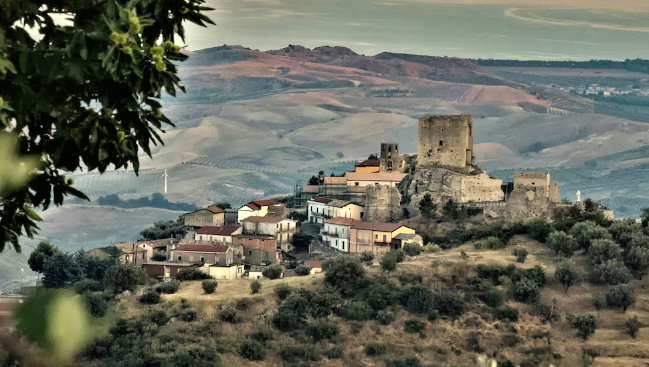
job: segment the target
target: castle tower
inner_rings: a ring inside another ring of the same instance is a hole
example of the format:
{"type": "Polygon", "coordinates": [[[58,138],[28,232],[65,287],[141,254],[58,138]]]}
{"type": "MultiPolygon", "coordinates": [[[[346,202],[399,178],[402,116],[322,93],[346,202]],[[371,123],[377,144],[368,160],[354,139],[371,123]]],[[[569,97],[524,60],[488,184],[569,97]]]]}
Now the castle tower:
{"type": "Polygon", "coordinates": [[[399,157],[398,144],[394,143],[381,143],[381,149],[380,158],[383,159],[389,159],[399,157]]]}
{"type": "Polygon", "coordinates": [[[405,168],[405,157],[399,155],[399,149],[397,143],[381,143],[381,148],[379,160],[380,161],[379,168],[379,172],[402,172],[405,168]]]}
{"type": "Polygon", "coordinates": [[[418,159],[417,160],[418,165],[439,165],[451,167],[463,168],[473,163],[473,120],[471,115],[448,115],[444,116],[425,116],[419,119],[418,159]]]}

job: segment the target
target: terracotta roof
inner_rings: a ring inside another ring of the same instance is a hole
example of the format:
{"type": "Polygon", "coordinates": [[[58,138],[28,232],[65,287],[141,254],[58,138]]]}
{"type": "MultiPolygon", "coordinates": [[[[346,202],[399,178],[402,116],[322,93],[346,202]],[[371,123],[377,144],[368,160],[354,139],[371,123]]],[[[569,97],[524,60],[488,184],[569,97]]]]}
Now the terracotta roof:
{"type": "Polygon", "coordinates": [[[302,186],[302,192],[309,193],[317,193],[319,188],[319,186],[317,185],[306,185],[302,186]]]}
{"type": "Polygon", "coordinates": [[[270,216],[251,216],[245,219],[241,222],[246,222],[267,223],[278,223],[285,220],[286,220],[294,222],[296,221],[280,217],[270,216]]]}
{"type": "Polygon", "coordinates": [[[338,225],[353,226],[359,222],[358,220],[350,218],[340,217],[336,217],[334,218],[325,220],[325,223],[330,224],[338,225]]]}
{"type": "Polygon", "coordinates": [[[364,161],[356,163],[356,167],[376,167],[380,166],[380,160],[378,159],[369,159],[364,161]]]}
{"type": "Polygon", "coordinates": [[[226,212],[224,210],[220,208],[215,206],[210,206],[212,207],[207,207],[206,210],[210,211],[215,214],[218,214],[226,212]]]}
{"type": "Polygon", "coordinates": [[[367,230],[386,232],[393,232],[405,225],[399,223],[395,223],[373,222],[359,222],[353,226],[354,229],[367,230]]]}
{"type": "Polygon", "coordinates": [[[324,184],[346,184],[347,182],[347,181],[346,177],[325,177],[324,180],[324,184]]]}
{"type": "Polygon", "coordinates": [[[182,245],[177,247],[174,251],[202,252],[219,253],[226,253],[229,248],[228,246],[218,245],[182,245]]]}
{"type": "Polygon", "coordinates": [[[322,269],[323,261],[321,260],[305,260],[304,262],[304,266],[312,269],[317,268],[318,268],[322,269]]]}
{"type": "Polygon", "coordinates": [[[195,232],[198,234],[215,235],[228,236],[233,235],[231,234],[240,228],[237,226],[232,225],[228,225],[228,226],[219,227],[207,226],[202,227],[195,232]]]}
{"type": "MultiPolygon", "coordinates": [[[[342,208],[353,203],[343,200],[333,200],[326,205],[329,206],[341,208],[342,208]]],[[[356,203],[355,205],[357,205],[356,203]]]]}
{"type": "Polygon", "coordinates": [[[393,172],[364,173],[357,172],[346,172],[346,179],[349,181],[377,181],[396,182],[400,182],[407,174],[403,173],[393,172]]]}
{"type": "Polygon", "coordinates": [[[319,203],[327,204],[332,201],[335,200],[330,198],[325,197],[321,197],[317,196],[312,199],[312,200],[319,203]]]}
{"type": "Polygon", "coordinates": [[[265,200],[259,200],[250,202],[256,204],[261,207],[266,206],[278,205],[279,203],[274,199],[267,199],[265,200]]]}

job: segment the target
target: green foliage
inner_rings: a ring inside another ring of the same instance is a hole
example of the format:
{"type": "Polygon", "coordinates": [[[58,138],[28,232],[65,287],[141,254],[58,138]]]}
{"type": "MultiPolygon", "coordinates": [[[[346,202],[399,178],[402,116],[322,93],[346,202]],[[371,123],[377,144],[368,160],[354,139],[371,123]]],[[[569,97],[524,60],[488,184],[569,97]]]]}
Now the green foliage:
{"type": "Polygon", "coordinates": [[[632,289],[628,284],[619,284],[617,285],[610,286],[606,294],[606,304],[610,307],[614,307],[623,308],[623,312],[626,312],[627,308],[635,303],[636,298],[635,294],[632,289]]]}
{"type": "Polygon", "coordinates": [[[544,287],[547,281],[544,270],[541,266],[537,264],[533,268],[529,269],[523,269],[517,268],[512,272],[510,276],[511,280],[515,283],[519,281],[523,278],[526,278],[536,283],[539,289],[544,287]]]}
{"type": "Polygon", "coordinates": [[[207,294],[213,294],[217,288],[218,284],[219,283],[215,280],[203,280],[201,283],[202,288],[206,295],[207,294]]]}
{"type": "Polygon", "coordinates": [[[425,246],[424,247],[424,252],[429,253],[437,253],[442,251],[438,244],[429,243],[425,246]]]}
{"type": "Polygon", "coordinates": [[[579,336],[586,340],[595,332],[597,325],[595,316],[591,315],[582,315],[577,317],[573,320],[572,327],[578,330],[578,336],[579,336]]]}
{"type": "Polygon", "coordinates": [[[196,204],[184,203],[174,203],[170,202],[160,193],[153,193],[150,199],[146,196],[137,199],[121,200],[117,194],[113,194],[97,198],[97,205],[108,206],[112,206],[122,208],[134,208],[149,207],[180,211],[194,211],[196,207],[196,204]]]}
{"type": "Polygon", "coordinates": [[[257,279],[250,284],[251,294],[258,294],[261,289],[262,285],[257,279]]]}
{"type": "Polygon", "coordinates": [[[400,263],[404,261],[406,257],[406,255],[404,251],[400,249],[393,249],[388,252],[394,255],[396,259],[397,262],[400,263]]]}
{"type": "Polygon", "coordinates": [[[363,321],[367,320],[371,318],[373,314],[373,310],[370,305],[366,302],[362,301],[352,301],[344,306],[342,310],[342,317],[348,320],[363,321]]]}
{"type": "Polygon", "coordinates": [[[314,186],[319,185],[320,181],[318,177],[319,176],[311,176],[308,182],[308,185],[310,185],[314,186]]]}
{"type": "Polygon", "coordinates": [[[99,292],[103,291],[103,284],[98,281],[91,279],[84,279],[74,284],[75,293],[79,294],[83,294],[89,292],[99,292]]]}
{"type": "Polygon", "coordinates": [[[467,306],[465,301],[461,298],[454,294],[448,293],[439,293],[434,295],[434,301],[432,307],[441,315],[456,319],[460,316],[466,312],[467,306]]]}
{"type": "Polygon", "coordinates": [[[635,339],[636,338],[640,328],[645,326],[645,325],[641,323],[638,319],[637,315],[634,315],[634,317],[626,320],[626,325],[627,331],[630,336],[635,339]]]}
{"type": "Polygon", "coordinates": [[[561,262],[557,265],[554,277],[558,282],[562,284],[567,295],[569,288],[573,286],[577,286],[581,284],[583,280],[583,275],[581,271],[570,261],[566,259],[561,262]]]}
{"type": "Polygon", "coordinates": [[[430,194],[428,193],[424,195],[424,197],[420,200],[419,205],[419,209],[421,212],[423,217],[426,218],[433,218],[435,217],[435,213],[437,209],[437,204],[434,203],[430,194]]]}
{"type": "Polygon", "coordinates": [[[376,342],[371,342],[364,345],[364,350],[366,355],[369,356],[376,356],[385,354],[386,350],[386,346],[382,343],[376,342]]]}
{"type": "Polygon", "coordinates": [[[96,318],[101,318],[106,316],[108,305],[106,297],[103,293],[89,292],[84,292],[81,297],[86,308],[90,315],[96,318]]]}
{"type": "Polygon", "coordinates": [[[632,234],[627,245],[627,247],[640,247],[649,248],[649,236],[647,236],[643,233],[641,233],[637,232],[632,234]]]}
{"type": "Polygon", "coordinates": [[[44,262],[51,257],[56,253],[59,252],[58,247],[53,246],[47,241],[41,241],[37,246],[32,252],[29,257],[28,262],[30,269],[38,273],[43,272],[44,262]]]}
{"type": "Polygon", "coordinates": [[[547,222],[543,220],[532,220],[527,225],[527,232],[530,238],[531,238],[542,243],[546,242],[548,237],[553,231],[552,225],[547,222]]]}
{"type": "Polygon", "coordinates": [[[487,249],[502,249],[506,247],[506,244],[497,237],[490,236],[492,237],[489,237],[483,241],[482,242],[481,247],[487,249]]]}
{"type": "Polygon", "coordinates": [[[239,349],[239,353],[242,357],[252,361],[260,361],[264,360],[265,356],[265,346],[260,342],[256,340],[252,339],[246,339],[241,345],[239,349]]]}
{"type": "Polygon", "coordinates": [[[405,307],[409,312],[417,314],[428,314],[432,307],[434,300],[434,296],[431,290],[425,287],[415,286],[417,287],[412,287],[404,291],[403,301],[405,307]]]}
{"type": "Polygon", "coordinates": [[[293,290],[292,289],[288,283],[279,283],[274,289],[274,291],[277,296],[280,300],[284,300],[291,294],[293,290]]]}
{"type": "Polygon", "coordinates": [[[512,251],[512,255],[516,257],[516,261],[519,263],[524,263],[526,258],[528,254],[528,250],[522,247],[517,247],[512,251]]]}
{"type": "Polygon", "coordinates": [[[624,263],[630,271],[632,271],[640,280],[649,270],[649,248],[637,246],[633,246],[628,248],[624,256],[624,263]]]}
{"type": "Polygon", "coordinates": [[[296,267],[295,271],[296,275],[301,276],[305,276],[310,275],[311,268],[301,265],[300,265],[296,267]]]}
{"type": "Polygon", "coordinates": [[[464,205],[460,206],[451,199],[443,206],[442,211],[444,216],[451,219],[458,220],[462,220],[466,218],[467,214],[467,210],[464,205]]]}
{"type": "Polygon", "coordinates": [[[326,261],[323,266],[325,273],[325,284],[329,285],[339,290],[343,296],[349,296],[353,295],[359,290],[363,288],[366,283],[365,271],[359,259],[349,255],[340,255],[326,261]]]}
{"type": "Polygon", "coordinates": [[[540,291],[539,287],[536,282],[530,279],[524,277],[519,281],[513,284],[513,291],[514,299],[521,302],[528,304],[532,304],[538,300],[540,295],[540,291]]]}
{"type": "Polygon", "coordinates": [[[499,320],[507,320],[511,322],[518,322],[519,312],[517,309],[513,308],[506,307],[504,308],[500,308],[495,310],[494,313],[494,317],[499,320]]]}
{"type": "MultiPolygon", "coordinates": [[[[184,233],[184,221],[182,216],[180,216],[175,220],[165,221],[161,221],[154,223],[154,225],[140,232],[141,237],[146,240],[150,240],[167,239],[172,237],[178,237],[184,233]]],[[[161,260],[166,260],[166,258],[161,260]]]]}
{"type": "Polygon", "coordinates": [[[573,256],[575,250],[579,248],[577,241],[572,235],[569,235],[562,231],[557,231],[550,234],[547,239],[547,244],[550,249],[557,255],[563,257],[569,258],[573,256]]]}
{"type": "Polygon", "coordinates": [[[606,228],[599,226],[593,222],[588,221],[582,222],[576,224],[569,230],[568,234],[572,235],[577,241],[579,247],[585,250],[588,250],[594,240],[605,239],[611,240],[609,239],[613,238],[606,228]]]}
{"type": "Polygon", "coordinates": [[[285,361],[290,362],[313,361],[318,361],[318,355],[313,345],[301,344],[285,347],[280,350],[280,357],[285,361]]]}
{"type": "Polygon", "coordinates": [[[121,293],[127,290],[133,292],[137,286],[145,284],[147,276],[143,269],[121,264],[120,264],[112,267],[107,270],[104,280],[104,284],[106,289],[114,293],[121,293]]]}
{"type": "Polygon", "coordinates": [[[355,297],[368,303],[372,309],[376,311],[385,309],[387,307],[397,303],[401,295],[400,289],[388,279],[383,277],[379,277],[368,284],[366,288],[355,297]]]}
{"type": "Polygon", "coordinates": [[[418,319],[409,319],[404,322],[404,331],[407,333],[415,333],[422,334],[426,327],[426,323],[425,322],[418,319]]]}
{"type": "Polygon", "coordinates": [[[409,256],[416,256],[422,253],[422,246],[416,243],[405,243],[403,247],[403,252],[404,252],[409,256]]]}
{"type": "Polygon", "coordinates": [[[249,335],[249,339],[256,340],[266,346],[267,342],[274,339],[274,334],[272,329],[268,328],[262,328],[249,335]]]}
{"type": "Polygon", "coordinates": [[[609,233],[612,235],[612,239],[622,247],[626,247],[630,242],[633,235],[637,234],[642,235],[642,228],[640,225],[636,224],[634,220],[623,220],[619,221],[615,221],[608,229],[609,233]]]}
{"type": "Polygon", "coordinates": [[[478,277],[484,279],[490,280],[494,285],[501,285],[501,276],[506,276],[510,277],[514,272],[517,268],[515,266],[511,265],[507,267],[494,265],[483,265],[481,264],[476,267],[478,277]]]}
{"type": "Polygon", "coordinates": [[[167,2],[159,0],[140,2],[113,0],[100,3],[63,0],[54,5],[44,2],[11,2],[11,10],[3,9],[0,30],[3,51],[0,60],[0,126],[12,132],[18,132],[19,160],[28,155],[36,155],[40,161],[38,171],[31,175],[28,182],[8,193],[0,193],[1,216],[4,220],[0,236],[0,252],[8,242],[19,250],[18,237],[24,234],[32,238],[40,219],[31,208],[47,209],[51,204],[62,205],[67,194],[88,200],[84,194],[73,188],[73,181],[60,173],[84,169],[103,173],[108,167],[117,169],[130,166],[138,173],[140,149],[151,156],[150,144],[162,143],[159,132],[164,124],[174,126],[160,110],[162,90],[175,97],[177,87],[182,90],[175,63],[187,58],[174,43],[177,35],[184,39],[183,23],[190,22],[200,25],[213,24],[201,11],[211,10],[200,1],[167,2]],[[72,24],[67,24],[51,19],[59,14],[65,14],[72,24]]]}
{"type": "Polygon", "coordinates": [[[85,277],[84,269],[76,260],[74,256],[67,253],[55,252],[52,256],[46,259],[43,264],[43,276],[42,281],[44,286],[48,288],[61,288],[69,286],[81,280],[85,277]]]}
{"type": "Polygon", "coordinates": [[[292,243],[298,251],[299,250],[308,250],[313,238],[310,235],[300,232],[294,234],[292,239],[292,243]]]}
{"type": "Polygon", "coordinates": [[[501,291],[495,290],[491,290],[480,296],[480,299],[488,306],[494,308],[500,307],[503,304],[505,295],[501,291]]]}
{"type": "Polygon", "coordinates": [[[336,322],[326,319],[322,318],[315,321],[307,327],[306,333],[310,336],[316,341],[327,339],[331,339],[338,334],[339,328],[336,322]]]}
{"type": "Polygon", "coordinates": [[[221,311],[219,316],[221,320],[232,324],[237,324],[242,322],[243,320],[243,316],[240,311],[235,308],[236,307],[229,306],[225,306],[221,311]]]}
{"type": "Polygon", "coordinates": [[[181,283],[177,280],[173,280],[168,282],[162,283],[155,287],[155,289],[158,293],[169,294],[173,294],[177,292],[181,283]]]}
{"type": "Polygon", "coordinates": [[[365,251],[367,252],[362,252],[359,257],[360,261],[364,263],[372,263],[375,257],[373,253],[371,252],[369,252],[365,251]]]}
{"type": "Polygon", "coordinates": [[[231,204],[227,202],[216,202],[209,206],[213,207],[217,207],[223,210],[230,209],[232,208],[231,204]]]}
{"type": "Polygon", "coordinates": [[[161,298],[159,293],[154,290],[147,290],[146,292],[142,294],[143,295],[138,298],[138,301],[142,304],[150,305],[157,304],[160,302],[161,298]]]}
{"type": "Polygon", "coordinates": [[[214,278],[198,268],[190,267],[189,268],[185,268],[179,271],[176,277],[177,280],[182,282],[185,281],[192,281],[212,279],[214,278]]]}
{"type": "Polygon", "coordinates": [[[170,318],[164,310],[159,309],[155,310],[149,311],[148,318],[150,321],[158,326],[162,326],[167,324],[169,322],[170,318]]]}
{"type": "Polygon", "coordinates": [[[183,321],[188,322],[192,322],[197,320],[197,315],[196,311],[190,308],[186,309],[185,309],[180,313],[179,318],[183,321]]]}
{"type": "Polygon", "coordinates": [[[326,357],[329,359],[339,359],[343,357],[344,356],[344,352],[343,348],[338,346],[334,346],[325,353],[326,357]]]}
{"type": "Polygon", "coordinates": [[[601,281],[609,285],[616,285],[630,282],[632,278],[630,271],[626,268],[622,262],[616,259],[612,259],[605,262],[597,266],[596,270],[600,277],[601,281]]]}
{"type": "Polygon", "coordinates": [[[388,310],[381,310],[377,312],[376,319],[378,321],[382,324],[387,325],[393,322],[394,322],[395,318],[394,314],[392,311],[388,310]]]}
{"type": "Polygon", "coordinates": [[[271,279],[271,280],[278,279],[282,276],[284,269],[281,265],[276,263],[266,268],[262,271],[262,275],[266,278],[271,279]]]}
{"type": "Polygon", "coordinates": [[[396,269],[397,261],[397,254],[391,251],[387,253],[381,258],[380,263],[382,270],[388,272],[393,271],[396,269]]]}
{"type": "Polygon", "coordinates": [[[415,357],[411,358],[407,358],[402,360],[385,360],[385,363],[386,367],[425,367],[419,359],[415,357]]]}
{"type": "Polygon", "coordinates": [[[590,247],[588,249],[588,255],[593,265],[597,265],[602,264],[609,260],[616,259],[620,256],[620,246],[611,240],[593,240],[590,247]]]}

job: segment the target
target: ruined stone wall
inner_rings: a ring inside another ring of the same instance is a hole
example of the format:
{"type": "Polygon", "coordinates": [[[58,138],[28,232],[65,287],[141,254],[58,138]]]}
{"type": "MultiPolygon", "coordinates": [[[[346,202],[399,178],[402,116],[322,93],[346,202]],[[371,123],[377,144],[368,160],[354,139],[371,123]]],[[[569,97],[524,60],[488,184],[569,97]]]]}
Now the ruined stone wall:
{"type": "Polygon", "coordinates": [[[514,183],[514,187],[521,189],[531,187],[538,187],[545,188],[545,190],[548,190],[550,186],[550,174],[547,172],[515,172],[514,183]]]}
{"type": "Polygon", "coordinates": [[[542,190],[536,190],[532,188],[528,190],[514,190],[510,195],[506,203],[505,212],[506,219],[512,221],[529,220],[538,219],[549,220],[553,219],[554,209],[558,206],[551,201],[542,190]]]}
{"type": "Polygon", "coordinates": [[[365,195],[365,209],[364,220],[369,221],[387,222],[400,220],[403,216],[403,212],[401,208],[401,195],[397,187],[385,185],[372,185],[367,187],[365,195]]]}
{"type": "Polygon", "coordinates": [[[551,186],[549,190],[549,194],[548,196],[550,200],[551,201],[555,203],[560,203],[561,201],[560,195],[560,191],[558,186],[551,186]]]}
{"type": "Polygon", "coordinates": [[[497,179],[493,179],[484,172],[478,175],[462,177],[461,180],[461,197],[460,202],[466,203],[469,202],[492,202],[504,200],[504,193],[501,188],[502,184],[502,180],[497,179]]]}
{"type": "Polygon", "coordinates": [[[458,115],[454,116],[425,116],[419,119],[418,162],[418,166],[440,165],[454,167],[466,167],[467,164],[472,164],[473,146],[473,134],[472,136],[473,123],[472,116],[468,115],[458,115]]]}

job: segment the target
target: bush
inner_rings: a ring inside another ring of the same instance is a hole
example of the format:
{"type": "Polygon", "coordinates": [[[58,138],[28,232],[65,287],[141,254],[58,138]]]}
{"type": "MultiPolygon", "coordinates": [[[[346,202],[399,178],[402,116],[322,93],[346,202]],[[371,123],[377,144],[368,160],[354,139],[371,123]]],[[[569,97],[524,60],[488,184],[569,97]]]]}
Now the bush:
{"type": "Polygon", "coordinates": [[[349,255],[341,255],[328,260],[323,265],[325,273],[325,283],[339,290],[343,296],[353,296],[359,289],[363,289],[366,284],[365,271],[359,259],[349,255]]]}
{"type": "Polygon", "coordinates": [[[159,284],[155,289],[158,293],[171,294],[175,293],[179,289],[180,283],[180,282],[176,280],[171,281],[159,284]]]}
{"type": "Polygon", "coordinates": [[[437,253],[442,251],[442,250],[439,246],[439,245],[431,243],[428,243],[423,249],[425,253],[437,253]]]}
{"type": "Polygon", "coordinates": [[[620,284],[627,283],[631,280],[632,276],[629,270],[625,267],[623,263],[616,259],[612,259],[614,260],[609,260],[602,264],[598,266],[596,270],[599,274],[600,280],[609,285],[616,285],[620,284]]]}
{"type": "Polygon", "coordinates": [[[184,309],[179,316],[179,318],[183,321],[188,322],[192,322],[197,320],[197,314],[195,310],[191,309],[184,309]]]}
{"type": "Polygon", "coordinates": [[[192,281],[209,279],[213,279],[213,277],[199,269],[191,267],[192,268],[186,268],[179,271],[176,278],[179,281],[192,281]]]}
{"type": "Polygon", "coordinates": [[[284,300],[292,293],[292,289],[289,285],[288,283],[280,283],[274,288],[274,292],[280,300],[284,300]]]}
{"type": "Polygon", "coordinates": [[[404,292],[404,305],[408,311],[412,313],[423,314],[428,314],[432,307],[434,300],[434,296],[430,289],[423,287],[412,287],[404,292]]]}
{"type": "Polygon", "coordinates": [[[103,291],[103,286],[99,281],[91,279],[84,279],[74,284],[74,289],[77,294],[83,294],[87,292],[99,292],[103,291]]]}
{"type": "Polygon", "coordinates": [[[157,309],[159,310],[153,310],[148,314],[148,318],[150,321],[158,326],[163,326],[167,324],[170,319],[166,312],[163,310],[157,309]]]}
{"type": "Polygon", "coordinates": [[[480,296],[480,299],[488,306],[494,308],[500,307],[503,303],[504,299],[504,295],[503,292],[495,290],[491,290],[480,296]]]}
{"type": "Polygon", "coordinates": [[[396,259],[397,263],[400,263],[404,261],[406,257],[406,255],[404,251],[400,249],[394,249],[387,252],[390,254],[394,254],[396,259]]]}
{"type": "Polygon", "coordinates": [[[569,258],[574,255],[574,251],[579,248],[577,241],[573,236],[569,235],[562,231],[558,231],[550,234],[547,239],[547,244],[550,249],[557,255],[563,257],[569,258]]]}
{"type": "Polygon", "coordinates": [[[510,275],[511,280],[515,283],[519,281],[523,278],[526,278],[536,283],[539,288],[543,288],[545,285],[547,280],[543,269],[540,265],[536,265],[530,269],[520,269],[516,268],[510,275]]]}
{"type": "Polygon", "coordinates": [[[563,285],[566,294],[568,293],[568,289],[573,286],[577,286],[581,284],[583,279],[582,273],[569,260],[565,260],[557,265],[555,273],[554,278],[563,285]]]}
{"type": "Polygon", "coordinates": [[[379,312],[378,310],[376,317],[377,321],[384,325],[387,325],[392,323],[395,319],[394,313],[392,311],[388,310],[380,310],[379,312]]]}
{"type": "Polygon", "coordinates": [[[285,331],[289,331],[302,329],[305,326],[306,322],[305,318],[303,316],[292,310],[281,307],[278,311],[273,317],[272,322],[274,326],[280,330],[285,331]]]}
{"type": "Polygon", "coordinates": [[[385,360],[385,363],[386,367],[425,367],[419,359],[415,357],[411,358],[407,358],[402,360],[385,360]]]}
{"type": "Polygon", "coordinates": [[[595,332],[596,326],[596,320],[595,316],[591,315],[584,315],[576,317],[573,321],[572,327],[578,330],[578,336],[579,336],[586,340],[595,332]]]}
{"type": "Polygon", "coordinates": [[[643,324],[639,322],[637,315],[636,315],[631,319],[627,319],[626,322],[627,331],[631,337],[635,339],[636,338],[640,328],[644,326],[643,324]]]}
{"type": "Polygon", "coordinates": [[[237,324],[242,322],[243,321],[243,317],[240,311],[235,308],[231,306],[226,306],[221,310],[220,315],[220,319],[223,321],[233,324],[237,324]]]}
{"type": "Polygon", "coordinates": [[[205,294],[213,294],[217,288],[218,284],[219,283],[215,280],[203,280],[201,283],[202,289],[204,290],[205,294]]]}
{"type": "Polygon", "coordinates": [[[422,214],[423,218],[433,218],[435,217],[435,213],[437,209],[437,204],[433,202],[431,195],[428,193],[426,193],[419,202],[419,209],[422,214]]]}
{"type": "Polygon", "coordinates": [[[535,302],[539,299],[540,293],[539,287],[536,282],[525,277],[513,285],[513,289],[514,299],[527,304],[531,304],[535,302]]]}
{"type": "Polygon", "coordinates": [[[418,274],[403,274],[398,277],[399,281],[401,284],[403,286],[407,284],[420,284],[424,281],[422,275],[418,274]]]}
{"type": "Polygon", "coordinates": [[[409,319],[411,320],[406,320],[404,324],[404,331],[407,333],[416,333],[420,334],[423,332],[426,327],[426,323],[420,320],[416,319],[409,319]]]}
{"type": "Polygon", "coordinates": [[[257,281],[259,280],[255,280],[250,284],[251,294],[258,294],[262,286],[261,282],[257,281]]]}
{"type": "Polygon", "coordinates": [[[497,237],[496,237],[491,236],[484,240],[483,239],[481,246],[486,249],[502,249],[506,247],[506,244],[497,237]]]}
{"type": "Polygon", "coordinates": [[[241,345],[240,350],[239,348],[239,353],[242,357],[252,361],[260,361],[264,360],[265,356],[265,346],[260,342],[256,340],[252,339],[246,339],[241,345]]]}
{"type": "Polygon", "coordinates": [[[372,263],[375,257],[373,253],[371,252],[362,252],[360,255],[360,261],[364,263],[372,263]]]}
{"type": "Polygon", "coordinates": [[[633,291],[628,284],[620,284],[618,285],[610,286],[606,294],[606,302],[609,307],[623,308],[624,314],[628,308],[635,303],[636,296],[633,291]]]}
{"type": "Polygon", "coordinates": [[[364,350],[366,355],[369,356],[375,356],[384,354],[386,352],[386,348],[384,344],[376,342],[371,342],[366,344],[365,343],[364,350]]]}
{"type": "Polygon", "coordinates": [[[282,276],[284,269],[280,264],[273,264],[262,271],[262,275],[266,278],[271,279],[271,280],[278,279],[282,276]]]}
{"type": "Polygon", "coordinates": [[[319,319],[310,325],[309,325],[306,331],[307,335],[311,336],[316,341],[327,339],[330,339],[337,335],[339,331],[338,325],[333,321],[325,319],[319,319]]]}
{"type": "Polygon", "coordinates": [[[606,261],[618,258],[621,250],[620,246],[611,240],[593,240],[587,252],[592,264],[595,265],[603,264],[606,261]]]}
{"type": "Polygon", "coordinates": [[[511,322],[517,322],[518,320],[519,312],[517,309],[513,308],[505,307],[507,308],[502,308],[494,310],[494,317],[495,317],[499,320],[507,320],[511,322]]]}
{"type": "Polygon", "coordinates": [[[248,310],[251,306],[257,302],[254,298],[246,297],[244,298],[240,298],[236,299],[235,303],[235,307],[237,310],[244,311],[248,310]]]}
{"type": "Polygon", "coordinates": [[[372,317],[373,311],[369,304],[363,301],[353,301],[345,306],[342,311],[342,316],[346,319],[350,320],[363,321],[370,319],[372,317]]]}
{"type": "Polygon", "coordinates": [[[637,276],[641,279],[645,275],[646,275],[649,269],[649,248],[637,246],[628,248],[624,257],[624,262],[627,267],[637,276]]]}
{"type": "Polygon", "coordinates": [[[153,290],[147,290],[143,295],[139,297],[138,301],[142,304],[145,304],[150,305],[157,304],[159,303],[161,298],[159,293],[153,290]]]}
{"type": "Polygon", "coordinates": [[[103,294],[99,293],[88,292],[84,292],[81,297],[83,302],[91,316],[98,318],[104,317],[106,315],[108,306],[107,303],[106,298],[103,294]]]}
{"type": "Polygon", "coordinates": [[[477,276],[482,279],[490,280],[494,285],[501,285],[500,277],[505,276],[511,277],[515,270],[516,272],[516,267],[513,265],[506,267],[495,265],[478,265],[476,268],[477,272],[477,276]]]}
{"type": "Polygon", "coordinates": [[[403,247],[403,252],[404,252],[409,256],[415,256],[419,255],[422,251],[422,246],[416,243],[405,243],[403,247]]]}
{"type": "Polygon", "coordinates": [[[274,334],[272,330],[268,328],[263,328],[249,335],[249,339],[255,340],[263,344],[264,346],[269,341],[274,339],[274,334]]]}
{"type": "Polygon", "coordinates": [[[527,232],[530,237],[535,240],[544,243],[546,242],[549,235],[553,230],[552,225],[543,220],[532,220],[527,225],[527,232]]]}
{"type": "Polygon", "coordinates": [[[338,346],[334,346],[326,352],[326,357],[329,359],[339,359],[343,357],[344,355],[344,349],[338,346]]]}
{"type": "Polygon", "coordinates": [[[516,261],[519,263],[524,263],[526,258],[528,255],[528,250],[522,247],[517,247],[512,251],[512,255],[516,257],[516,261]]]}
{"type": "Polygon", "coordinates": [[[294,346],[288,346],[283,348],[280,352],[280,357],[284,360],[289,362],[302,361],[317,361],[318,357],[315,350],[313,346],[309,345],[296,345],[294,346]]]}
{"type": "Polygon", "coordinates": [[[435,294],[434,296],[433,309],[437,310],[439,313],[441,315],[456,319],[460,316],[466,312],[467,306],[465,300],[453,294],[435,294]]]}
{"type": "Polygon", "coordinates": [[[300,265],[296,267],[295,271],[296,275],[301,276],[305,276],[310,275],[311,268],[301,265],[300,265]]]}
{"type": "Polygon", "coordinates": [[[143,269],[134,267],[127,265],[120,264],[111,267],[106,272],[104,279],[105,287],[115,293],[121,293],[127,290],[133,292],[137,286],[145,284],[147,276],[143,269]]]}
{"type": "Polygon", "coordinates": [[[387,272],[393,271],[396,269],[397,261],[397,255],[392,252],[388,252],[381,258],[380,263],[382,270],[386,271],[387,272]]]}

